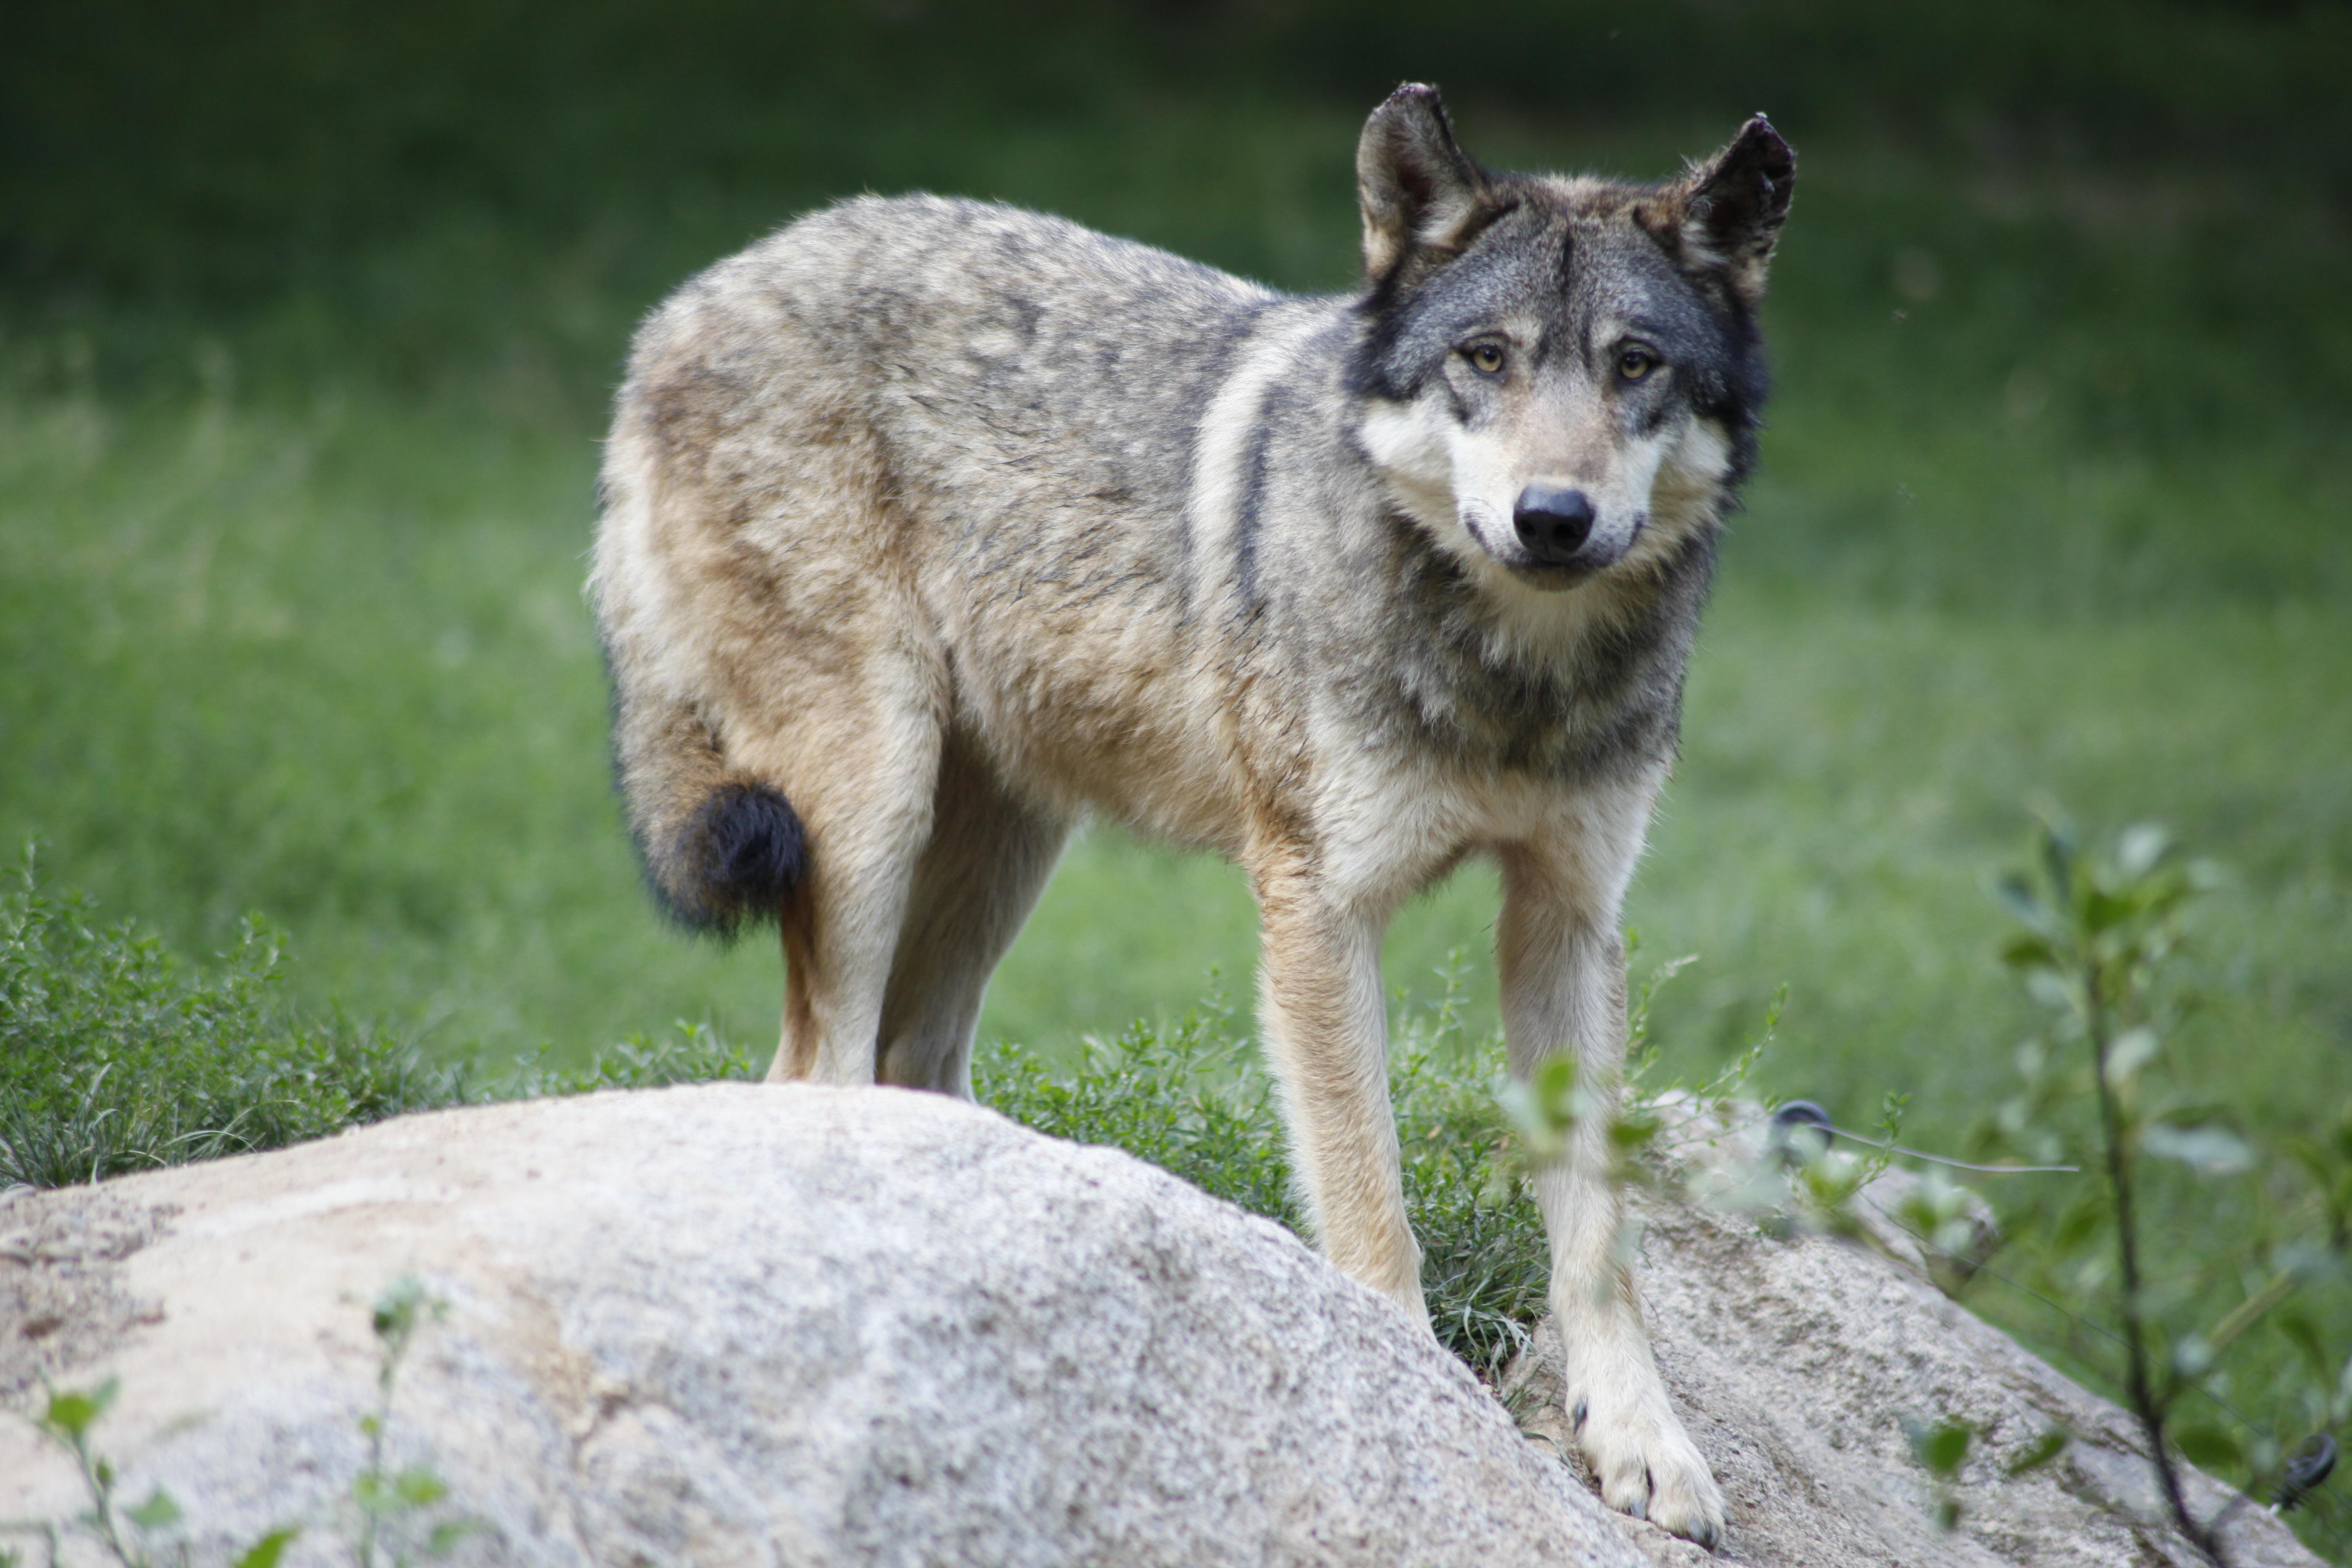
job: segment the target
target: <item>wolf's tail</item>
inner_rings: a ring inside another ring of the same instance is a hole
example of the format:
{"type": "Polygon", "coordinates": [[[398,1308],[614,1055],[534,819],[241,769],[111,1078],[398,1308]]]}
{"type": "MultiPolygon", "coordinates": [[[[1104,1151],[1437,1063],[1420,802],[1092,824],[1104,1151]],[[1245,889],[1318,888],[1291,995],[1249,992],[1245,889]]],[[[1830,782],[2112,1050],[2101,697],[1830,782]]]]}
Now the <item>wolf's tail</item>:
{"type": "Polygon", "coordinates": [[[614,669],[614,745],[616,772],[631,829],[649,885],[669,914],[687,928],[731,937],[744,923],[772,919],[808,868],[808,845],[802,821],[782,792],[729,766],[710,726],[688,705],[636,689],[618,667],[614,669]]]}

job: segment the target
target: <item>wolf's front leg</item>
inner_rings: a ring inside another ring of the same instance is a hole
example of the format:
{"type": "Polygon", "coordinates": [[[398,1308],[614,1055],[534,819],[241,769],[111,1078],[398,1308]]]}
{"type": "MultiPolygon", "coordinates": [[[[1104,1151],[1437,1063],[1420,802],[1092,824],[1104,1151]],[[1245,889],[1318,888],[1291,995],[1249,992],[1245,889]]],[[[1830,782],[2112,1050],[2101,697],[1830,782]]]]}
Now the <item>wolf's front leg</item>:
{"type": "Polygon", "coordinates": [[[1549,1298],[1565,1349],[1565,1394],[1581,1448],[1610,1504],[1710,1547],[1721,1537],[1723,1500],[1706,1462],[1682,1426],[1663,1387],[1644,1328],[1629,1258],[1620,1240],[1623,1203],[1611,1175],[1610,1124],[1617,1110],[1625,1047],[1625,973],[1618,919],[1625,876],[1641,840],[1637,828],[1628,844],[1622,834],[1512,851],[1503,857],[1505,900],[1497,947],[1511,1071],[1524,1079],[1546,1056],[1571,1050],[1592,1110],[1575,1128],[1567,1155],[1535,1182],[1553,1258],[1549,1298]]]}
{"type": "Polygon", "coordinates": [[[1379,963],[1381,921],[1336,908],[1310,874],[1296,868],[1304,857],[1279,851],[1253,858],[1252,877],[1261,912],[1265,947],[1261,981],[1261,1020],[1283,1094],[1294,1159],[1323,1252],[1340,1270],[1395,1300],[1425,1322],[1418,1248],[1411,1231],[1402,1194],[1399,1147],[1387,1087],[1385,1015],[1379,963]]]}

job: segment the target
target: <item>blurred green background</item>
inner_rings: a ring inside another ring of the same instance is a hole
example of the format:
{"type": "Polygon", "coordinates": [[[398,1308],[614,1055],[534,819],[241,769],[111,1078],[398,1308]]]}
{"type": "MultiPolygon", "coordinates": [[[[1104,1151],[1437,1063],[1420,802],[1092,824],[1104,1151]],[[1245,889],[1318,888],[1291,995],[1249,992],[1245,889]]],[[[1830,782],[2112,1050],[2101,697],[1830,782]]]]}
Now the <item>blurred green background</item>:
{"type": "MultiPolygon", "coordinates": [[[[755,1044],[773,1034],[780,963],[765,939],[726,952],[664,930],[639,889],[607,779],[602,676],[581,595],[599,429],[633,321],[693,270],[833,196],[924,186],[1042,206],[1292,289],[1345,289],[1354,275],[1351,146],[1360,117],[1400,79],[1439,81],[1468,146],[1489,163],[1665,175],[1765,109],[1799,149],[1802,173],[1766,315],[1781,390],[1691,677],[1685,752],[1633,900],[1643,959],[1700,954],[1656,1004],[1669,1070],[1701,1073],[1748,1038],[1777,986],[1790,1001],[1760,1082],[1867,1122],[1886,1090],[1910,1093],[1916,1138],[1954,1137],[2004,1085],[2030,1011],[1998,969],[1989,878],[2022,856],[2030,800],[2048,798],[2095,828],[2160,819],[2230,872],[2202,917],[2183,1053],[2267,1125],[2293,1126],[2352,1094],[2352,12],[2338,5],[1494,4],[1012,5],[572,3],[162,5],[159,0],[18,0],[0,12],[0,841],[40,840],[46,874],[205,954],[257,908],[290,931],[303,991],[495,1065],[543,1042],[559,1061],[685,1017],[755,1044]]],[[[1097,828],[1080,840],[992,992],[985,1028],[1042,1048],[1251,987],[1253,915],[1237,874],[1097,828]]],[[[1486,1020],[1493,879],[1471,868],[1412,910],[1390,943],[1392,984],[1411,997],[1460,949],[1486,1020]]]]}

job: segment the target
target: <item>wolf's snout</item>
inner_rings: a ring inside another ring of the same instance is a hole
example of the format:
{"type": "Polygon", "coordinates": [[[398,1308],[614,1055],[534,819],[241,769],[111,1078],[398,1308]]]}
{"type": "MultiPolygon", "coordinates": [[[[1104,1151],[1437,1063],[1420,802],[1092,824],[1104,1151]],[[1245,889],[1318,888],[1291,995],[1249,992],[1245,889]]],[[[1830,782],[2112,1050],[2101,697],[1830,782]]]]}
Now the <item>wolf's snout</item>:
{"type": "Polygon", "coordinates": [[[1596,514],[1591,500],[1580,489],[1545,484],[1530,484],[1520,492],[1514,508],[1514,527],[1534,566],[1560,567],[1581,564],[1576,557],[1591,532],[1596,514]]]}

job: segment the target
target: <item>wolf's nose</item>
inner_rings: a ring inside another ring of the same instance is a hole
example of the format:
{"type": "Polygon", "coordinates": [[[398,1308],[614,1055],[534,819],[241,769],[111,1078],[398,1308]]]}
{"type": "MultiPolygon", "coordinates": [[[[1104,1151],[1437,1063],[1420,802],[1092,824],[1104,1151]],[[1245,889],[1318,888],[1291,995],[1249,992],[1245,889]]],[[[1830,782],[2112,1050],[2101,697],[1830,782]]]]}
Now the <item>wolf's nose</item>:
{"type": "Polygon", "coordinates": [[[1591,531],[1596,512],[1589,497],[1580,489],[1533,483],[1523,489],[1515,503],[1514,522],[1518,536],[1535,566],[1563,566],[1570,564],[1591,531]]]}

